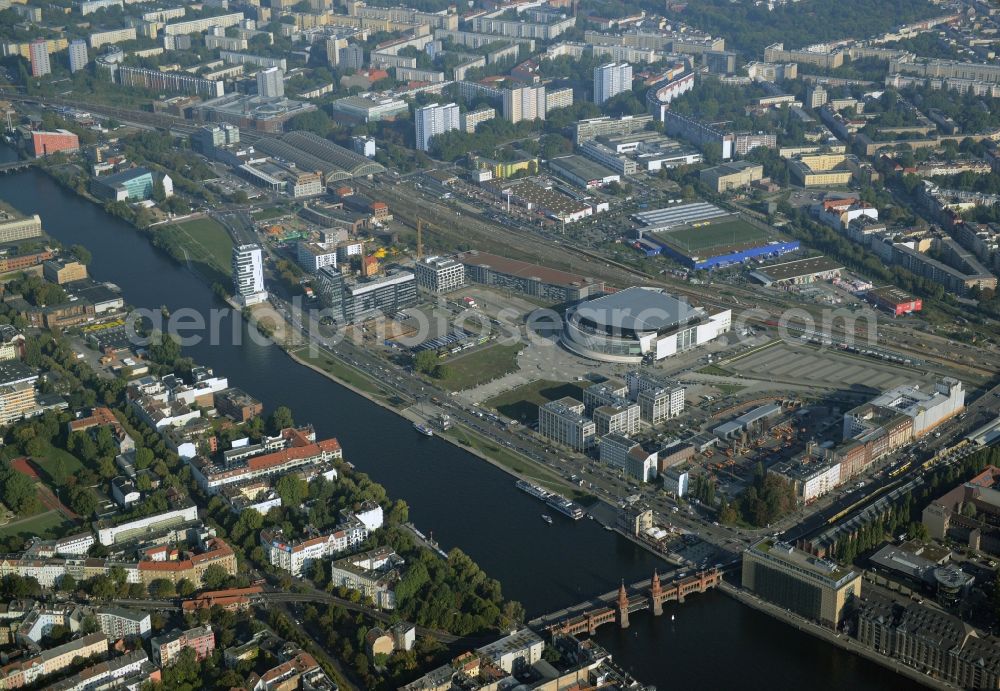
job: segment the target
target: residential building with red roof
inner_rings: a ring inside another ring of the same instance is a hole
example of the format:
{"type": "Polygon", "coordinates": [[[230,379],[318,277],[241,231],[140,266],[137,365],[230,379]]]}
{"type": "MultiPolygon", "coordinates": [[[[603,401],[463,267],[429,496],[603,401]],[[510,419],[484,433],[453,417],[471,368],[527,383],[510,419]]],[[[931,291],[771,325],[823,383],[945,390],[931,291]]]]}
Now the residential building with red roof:
{"type": "MultiPolygon", "coordinates": [[[[227,450],[219,459],[196,457],[188,461],[196,479],[205,491],[214,494],[219,492],[223,486],[250,481],[263,477],[282,475],[299,468],[329,463],[333,460],[342,458],[342,450],[338,441],[334,439],[315,441],[315,434],[310,428],[302,429],[290,428],[282,431],[278,437],[265,439],[261,444],[227,450]]],[[[332,478],[337,474],[332,471],[332,478]]]]}

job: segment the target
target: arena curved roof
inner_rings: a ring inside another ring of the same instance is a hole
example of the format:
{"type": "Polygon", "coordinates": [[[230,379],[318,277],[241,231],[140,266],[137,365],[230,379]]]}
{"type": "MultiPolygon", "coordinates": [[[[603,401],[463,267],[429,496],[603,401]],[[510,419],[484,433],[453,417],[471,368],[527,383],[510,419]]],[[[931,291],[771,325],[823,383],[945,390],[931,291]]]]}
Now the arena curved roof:
{"type": "Polygon", "coordinates": [[[661,332],[703,317],[705,312],[681,299],[654,288],[633,287],[581,303],[574,311],[573,317],[604,332],[633,333],[661,332]]]}

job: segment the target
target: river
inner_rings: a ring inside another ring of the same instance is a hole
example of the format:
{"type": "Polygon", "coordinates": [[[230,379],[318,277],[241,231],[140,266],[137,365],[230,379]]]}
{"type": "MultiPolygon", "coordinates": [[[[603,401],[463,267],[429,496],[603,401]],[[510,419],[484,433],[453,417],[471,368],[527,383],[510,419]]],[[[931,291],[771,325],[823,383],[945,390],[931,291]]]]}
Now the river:
{"type": "MultiPolygon", "coordinates": [[[[409,422],[292,361],[278,346],[256,344],[241,325],[238,338],[189,346],[184,352],[261,400],[269,407],[288,405],[299,423],[312,422],[320,437],[336,436],[344,447],[345,458],[385,486],[390,496],[408,501],[411,519],[424,533],[431,532],[445,550],[459,547],[502,583],[505,596],[521,601],[530,616],[573,604],[595,594],[613,589],[622,578],[629,582],[649,577],[660,560],[590,520],[574,522],[555,513],[552,527],[542,523],[543,504],[515,489],[511,476],[441,439],[418,437],[409,422]]],[[[622,665],[640,679],[664,689],[760,689],[810,687],[815,690],[912,688],[912,684],[876,665],[835,649],[713,591],[666,610],[677,618],[636,615],[628,631],[605,627],[596,637],[622,665]]],[[[81,243],[93,253],[92,276],[120,285],[129,304],[154,309],[194,308],[204,313],[225,306],[202,280],[155,248],[133,228],[62,187],[33,168],[20,174],[0,176],[0,198],[26,213],[40,213],[46,232],[66,245],[81,243]]],[[[10,149],[0,149],[0,159],[12,160],[10,149]]]]}

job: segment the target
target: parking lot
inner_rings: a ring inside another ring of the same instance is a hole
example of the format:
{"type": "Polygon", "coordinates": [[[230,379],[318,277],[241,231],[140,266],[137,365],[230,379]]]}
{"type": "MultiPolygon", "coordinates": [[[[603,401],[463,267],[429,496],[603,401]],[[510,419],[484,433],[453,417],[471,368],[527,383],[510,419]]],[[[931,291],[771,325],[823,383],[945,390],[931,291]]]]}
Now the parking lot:
{"type": "Polygon", "coordinates": [[[880,391],[910,382],[932,383],[933,377],[919,370],[877,361],[865,357],[846,354],[830,348],[821,349],[782,342],[773,346],[726,364],[726,368],[745,377],[808,385],[828,389],[860,388],[880,391]]]}

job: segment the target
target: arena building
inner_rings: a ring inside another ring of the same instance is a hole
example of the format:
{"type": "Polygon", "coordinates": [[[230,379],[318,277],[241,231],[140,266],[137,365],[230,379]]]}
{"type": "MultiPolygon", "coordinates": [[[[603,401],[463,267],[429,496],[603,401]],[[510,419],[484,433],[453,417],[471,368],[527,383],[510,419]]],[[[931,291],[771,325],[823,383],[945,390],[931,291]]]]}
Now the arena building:
{"type": "Polygon", "coordinates": [[[711,315],[703,308],[692,306],[682,299],[655,288],[634,287],[581,303],[568,311],[561,337],[562,344],[571,351],[585,357],[606,362],[639,363],[645,358],[662,359],[706,343],[729,330],[731,323],[731,310],[724,310],[711,315]]]}

